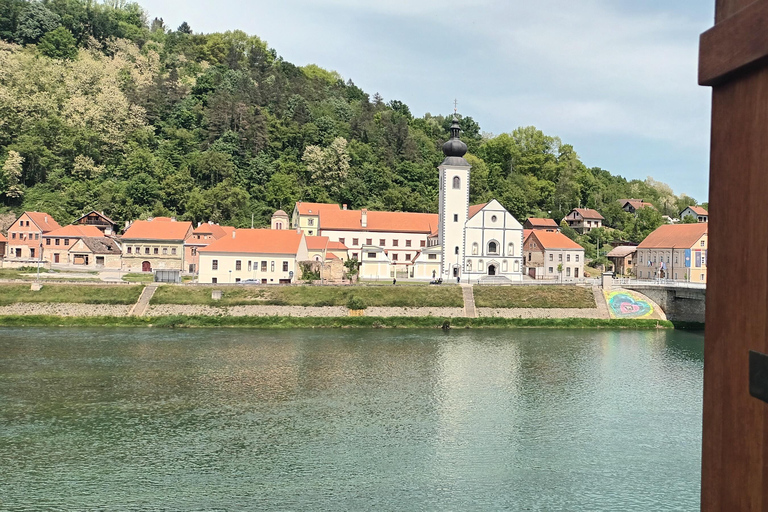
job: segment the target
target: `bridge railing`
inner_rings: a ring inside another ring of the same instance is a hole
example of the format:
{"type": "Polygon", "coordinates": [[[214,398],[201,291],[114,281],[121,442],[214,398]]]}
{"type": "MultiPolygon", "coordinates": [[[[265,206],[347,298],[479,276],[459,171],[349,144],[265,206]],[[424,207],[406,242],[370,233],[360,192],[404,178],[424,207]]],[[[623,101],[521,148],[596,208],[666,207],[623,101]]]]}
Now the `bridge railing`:
{"type": "Polygon", "coordinates": [[[633,286],[656,287],[669,287],[695,289],[706,289],[706,283],[694,283],[686,281],[667,279],[650,279],[646,280],[640,279],[620,278],[618,279],[614,279],[614,284],[621,286],[633,286]]]}

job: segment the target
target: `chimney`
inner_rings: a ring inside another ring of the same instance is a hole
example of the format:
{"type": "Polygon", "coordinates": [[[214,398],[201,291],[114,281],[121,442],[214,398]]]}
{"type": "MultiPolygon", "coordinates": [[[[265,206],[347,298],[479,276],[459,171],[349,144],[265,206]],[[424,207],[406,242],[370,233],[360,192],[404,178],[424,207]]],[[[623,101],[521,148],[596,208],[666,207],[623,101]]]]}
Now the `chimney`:
{"type": "Polygon", "coordinates": [[[236,236],[236,230],[233,230],[232,233],[232,238],[234,239],[236,236]]]}
{"type": "Polygon", "coordinates": [[[347,204],[343,204],[342,208],[345,212],[348,208],[348,205],[347,204]]]}
{"type": "Polygon", "coordinates": [[[44,218],[44,222],[47,224],[48,223],[48,219],[47,214],[44,218]]]}
{"type": "Polygon", "coordinates": [[[362,209],[361,212],[361,226],[364,228],[368,227],[367,226],[367,209],[362,209]]]}
{"type": "Polygon", "coordinates": [[[200,222],[198,222],[197,225],[197,227],[200,227],[202,223],[200,222]]]}
{"type": "Polygon", "coordinates": [[[125,221],[125,229],[126,229],[130,226],[130,222],[129,221],[125,221]]]}
{"type": "Polygon", "coordinates": [[[174,222],[176,222],[176,217],[171,217],[171,221],[174,222]]]}

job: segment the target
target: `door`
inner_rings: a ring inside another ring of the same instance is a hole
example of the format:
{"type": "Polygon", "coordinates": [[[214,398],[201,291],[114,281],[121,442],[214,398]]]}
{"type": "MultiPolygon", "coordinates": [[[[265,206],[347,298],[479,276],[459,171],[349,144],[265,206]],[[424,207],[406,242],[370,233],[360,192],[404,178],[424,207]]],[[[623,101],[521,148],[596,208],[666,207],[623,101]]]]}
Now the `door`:
{"type": "Polygon", "coordinates": [[[105,263],[105,258],[102,256],[96,256],[96,265],[100,267],[103,267],[105,263]]]}
{"type": "Polygon", "coordinates": [[[60,257],[59,253],[55,253],[54,256],[54,263],[59,263],[60,261],[60,257]]]}
{"type": "Polygon", "coordinates": [[[574,276],[575,278],[579,278],[579,268],[575,268],[574,271],[574,276]]]}
{"type": "Polygon", "coordinates": [[[152,271],[151,264],[149,261],[144,261],[142,264],[142,272],[150,272],[152,271]]]}
{"type": "Polygon", "coordinates": [[[458,266],[454,266],[453,269],[453,277],[458,277],[459,275],[459,270],[458,266]]]}
{"type": "Polygon", "coordinates": [[[488,270],[488,275],[491,276],[495,276],[496,274],[496,265],[489,265],[488,270]]]}

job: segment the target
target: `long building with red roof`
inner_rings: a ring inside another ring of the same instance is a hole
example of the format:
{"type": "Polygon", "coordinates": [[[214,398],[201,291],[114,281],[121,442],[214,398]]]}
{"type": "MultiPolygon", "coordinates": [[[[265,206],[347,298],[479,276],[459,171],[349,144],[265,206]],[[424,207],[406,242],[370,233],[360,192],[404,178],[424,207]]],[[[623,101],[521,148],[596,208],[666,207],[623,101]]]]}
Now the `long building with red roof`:
{"type": "Polygon", "coordinates": [[[192,223],[179,221],[165,217],[158,217],[153,219],[134,221],[120,238],[122,247],[122,269],[126,271],[139,272],[150,272],[157,269],[167,269],[184,271],[184,243],[190,236],[193,230],[192,223]]]}
{"type": "Polygon", "coordinates": [[[636,270],[638,279],[669,279],[700,283],[707,282],[708,223],[696,223],[694,224],[674,224],[662,225],[645,238],[637,248],[636,270]]]}
{"type": "Polygon", "coordinates": [[[531,230],[526,237],[523,247],[528,274],[537,279],[543,279],[560,280],[565,282],[579,279],[584,277],[584,264],[585,252],[584,248],[560,232],[541,230],[531,230]]]}
{"type": "Polygon", "coordinates": [[[28,211],[21,214],[17,220],[9,227],[6,254],[9,259],[26,260],[43,260],[45,251],[43,236],[62,227],[48,213],[28,211]]]}

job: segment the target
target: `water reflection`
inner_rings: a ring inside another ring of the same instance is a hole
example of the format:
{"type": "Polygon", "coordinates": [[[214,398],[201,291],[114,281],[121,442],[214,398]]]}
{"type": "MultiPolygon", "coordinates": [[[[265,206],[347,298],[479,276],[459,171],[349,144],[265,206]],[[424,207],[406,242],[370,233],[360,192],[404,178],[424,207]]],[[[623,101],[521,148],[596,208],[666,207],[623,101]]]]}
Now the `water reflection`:
{"type": "Polygon", "coordinates": [[[703,339],[681,332],[533,330],[489,331],[457,330],[449,332],[372,330],[218,331],[0,329],[0,504],[0,508],[37,510],[43,508],[222,509],[425,509],[638,510],[695,509],[698,503],[703,339]]]}

